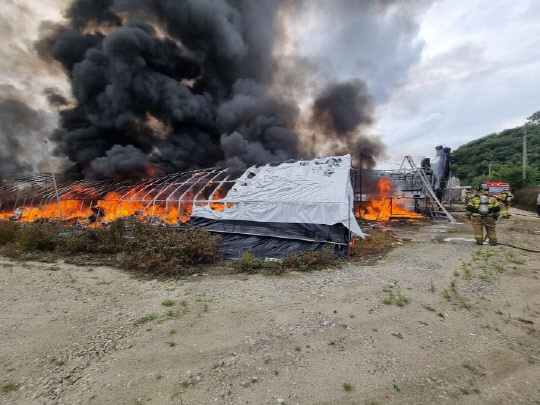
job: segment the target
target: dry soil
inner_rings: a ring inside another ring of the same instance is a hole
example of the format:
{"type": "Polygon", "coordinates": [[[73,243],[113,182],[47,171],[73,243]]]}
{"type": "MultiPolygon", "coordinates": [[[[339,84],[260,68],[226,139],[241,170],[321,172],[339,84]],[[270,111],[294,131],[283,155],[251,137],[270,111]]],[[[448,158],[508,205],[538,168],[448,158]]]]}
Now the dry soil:
{"type": "MultiPolygon", "coordinates": [[[[117,269],[105,267],[79,267],[63,263],[19,262],[0,256],[0,404],[360,404],[540,404],[540,255],[504,246],[476,246],[472,240],[472,226],[462,218],[457,223],[398,228],[399,245],[383,259],[370,266],[346,264],[343,268],[278,276],[250,275],[199,275],[179,280],[144,280],[117,269]]],[[[531,213],[515,210],[511,219],[498,221],[499,241],[540,251],[540,220],[531,213]]]]}

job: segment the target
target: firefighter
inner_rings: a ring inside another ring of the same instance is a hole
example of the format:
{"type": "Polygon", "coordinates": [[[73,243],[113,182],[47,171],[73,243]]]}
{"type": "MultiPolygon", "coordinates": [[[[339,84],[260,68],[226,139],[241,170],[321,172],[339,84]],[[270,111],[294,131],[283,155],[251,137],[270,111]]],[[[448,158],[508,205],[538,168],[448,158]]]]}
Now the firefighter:
{"type": "Polygon", "coordinates": [[[508,218],[511,216],[510,213],[510,206],[513,199],[513,196],[509,188],[505,188],[502,192],[498,197],[499,201],[500,201],[501,213],[501,218],[508,218]]]}
{"type": "Polygon", "coordinates": [[[466,207],[471,199],[475,194],[471,189],[470,189],[465,192],[463,201],[466,207]]]}
{"type": "Polygon", "coordinates": [[[500,214],[500,207],[497,198],[488,196],[489,188],[486,184],[481,184],[478,188],[477,193],[469,201],[466,214],[470,220],[472,219],[476,243],[482,246],[483,242],[483,229],[485,226],[490,245],[497,245],[496,222],[500,214]]]}

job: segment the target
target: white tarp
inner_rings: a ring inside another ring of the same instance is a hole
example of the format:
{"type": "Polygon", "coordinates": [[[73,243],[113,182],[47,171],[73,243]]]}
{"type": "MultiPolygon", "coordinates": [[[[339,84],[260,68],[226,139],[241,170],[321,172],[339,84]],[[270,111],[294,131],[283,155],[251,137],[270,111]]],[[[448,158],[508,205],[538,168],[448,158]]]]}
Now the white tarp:
{"type": "Polygon", "coordinates": [[[340,223],[359,236],[364,236],[356,221],[353,211],[353,192],[350,181],[351,155],[345,155],[284,163],[275,166],[267,165],[259,167],[251,167],[240,177],[224,199],[215,202],[226,202],[224,211],[213,210],[207,205],[195,205],[192,216],[218,220],[234,220],[287,223],[300,223],[334,225],[340,223]]]}

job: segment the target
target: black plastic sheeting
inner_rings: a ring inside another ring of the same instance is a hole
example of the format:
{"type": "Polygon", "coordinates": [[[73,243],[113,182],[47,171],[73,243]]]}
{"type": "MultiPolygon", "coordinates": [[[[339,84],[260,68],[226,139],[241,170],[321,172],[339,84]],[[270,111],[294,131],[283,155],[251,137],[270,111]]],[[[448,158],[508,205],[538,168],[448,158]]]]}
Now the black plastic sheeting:
{"type": "Polygon", "coordinates": [[[334,245],[326,243],[311,242],[271,237],[253,236],[234,234],[218,233],[222,240],[223,252],[224,259],[238,259],[245,252],[249,250],[256,256],[260,258],[279,258],[294,253],[315,250],[320,250],[330,246],[334,253],[338,257],[343,258],[349,246],[343,245],[334,245]]]}
{"type": "Polygon", "coordinates": [[[245,252],[249,250],[256,256],[262,258],[278,258],[292,253],[323,249],[330,246],[337,257],[343,257],[348,248],[349,231],[343,224],[332,225],[281,223],[270,223],[250,221],[216,220],[197,217],[190,217],[189,226],[200,227],[210,232],[218,234],[222,238],[223,254],[226,259],[237,259],[245,252]]]}
{"type": "Polygon", "coordinates": [[[190,225],[203,228],[209,231],[223,233],[237,234],[281,238],[296,240],[300,241],[329,243],[348,244],[349,240],[349,230],[342,224],[329,225],[298,223],[284,223],[245,221],[231,220],[215,220],[192,216],[189,222],[190,225]]]}

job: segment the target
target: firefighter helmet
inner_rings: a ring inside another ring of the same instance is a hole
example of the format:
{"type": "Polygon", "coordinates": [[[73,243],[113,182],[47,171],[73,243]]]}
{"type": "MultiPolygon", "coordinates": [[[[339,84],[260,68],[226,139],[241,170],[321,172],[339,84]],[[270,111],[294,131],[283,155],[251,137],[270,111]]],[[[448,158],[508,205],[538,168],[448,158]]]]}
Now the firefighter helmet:
{"type": "Polygon", "coordinates": [[[485,184],[483,183],[478,186],[478,191],[485,191],[485,192],[489,191],[489,187],[485,184]]]}

